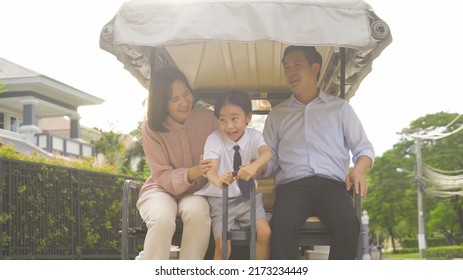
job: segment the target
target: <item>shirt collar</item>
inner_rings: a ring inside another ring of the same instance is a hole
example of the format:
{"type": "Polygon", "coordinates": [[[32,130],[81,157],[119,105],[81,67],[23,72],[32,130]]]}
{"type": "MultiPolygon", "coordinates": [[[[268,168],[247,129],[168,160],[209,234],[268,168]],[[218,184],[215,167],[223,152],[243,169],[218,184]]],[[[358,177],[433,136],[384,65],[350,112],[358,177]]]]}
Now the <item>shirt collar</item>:
{"type": "MultiPolygon", "coordinates": [[[[288,107],[304,107],[308,104],[305,104],[297,100],[293,93],[290,97],[288,101],[288,107]]],[[[311,103],[314,101],[320,100],[326,103],[328,102],[328,97],[326,93],[322,90],[320,89],[318,96],[314,99],[311,103]]]]}
{"type": "Polygon", "coordinates": [[[238,141],[239,142],[235,142],[231,140],[223,134],[222,135],[224,139],[224,143],[227,150],[228,151],[233,150],[233,148],[235,145],[239,145],[242,150],[245,146],[246,145],[249,133],[247,128],[245,128],[245,131],[243,135],[238,141]]]}

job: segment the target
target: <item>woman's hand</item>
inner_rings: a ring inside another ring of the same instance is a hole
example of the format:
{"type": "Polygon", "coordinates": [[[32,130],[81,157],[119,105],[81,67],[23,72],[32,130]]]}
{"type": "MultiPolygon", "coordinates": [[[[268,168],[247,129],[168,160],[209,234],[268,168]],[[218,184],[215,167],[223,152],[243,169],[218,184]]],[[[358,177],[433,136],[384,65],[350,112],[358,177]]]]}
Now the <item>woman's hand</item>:
{"type": "Polygon", "coordinates": [[[212,167],[212,160],[209,159],[205,160],[204,160],[202,155],[201,154],[199,164],[199,168],[201,172],[201,174],[205,177],[207,177],[207,173],[212,167]]]}

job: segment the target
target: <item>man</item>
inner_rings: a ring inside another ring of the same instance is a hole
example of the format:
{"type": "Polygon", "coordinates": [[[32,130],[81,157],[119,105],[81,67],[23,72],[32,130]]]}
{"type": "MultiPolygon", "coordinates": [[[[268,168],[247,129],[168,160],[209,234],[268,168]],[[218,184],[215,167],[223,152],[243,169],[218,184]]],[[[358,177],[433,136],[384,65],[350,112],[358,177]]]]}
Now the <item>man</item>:
{"type": "Polygon", "coordinates": [[[322,65],[322,59],[315,47],[297,46],[286,47],[282,60],[286,81],[293,94],[290,98],[280,104],[271,111],[267,119],[263,133],[267,144],[273,153],[264,176],[275,175],[276,195],[272,218],[271,259],[299,259],[298,232],[308,216],[317,216],[332,230],[332,237],[329,259],[355,259],[359,232],[359,222],[355,214],[352,198],[348,191],[353,187],[364,198],[367,193],[367,185],[364,175],[373,165],[374,157],[374,150],[366,135],[359,119],[348,102],[335,96],[329,96],[317,87],[317,83],[322,65]],[[351,151],[354,167],[348,172],[351,151]]]}

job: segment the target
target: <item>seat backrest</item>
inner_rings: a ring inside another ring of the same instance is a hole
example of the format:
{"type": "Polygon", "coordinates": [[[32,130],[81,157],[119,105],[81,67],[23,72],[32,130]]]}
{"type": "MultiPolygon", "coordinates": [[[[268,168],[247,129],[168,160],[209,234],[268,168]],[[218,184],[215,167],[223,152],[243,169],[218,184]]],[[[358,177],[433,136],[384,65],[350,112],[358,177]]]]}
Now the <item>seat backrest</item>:
{"type": "Polygon", "coordinates": [[[263,198],[264,208],[266,212],[271,212],[273,208],[273,206],[275,199],[275,190],[274,179],[272,178],[266,178],[264,179],[258,179],[257,182],[258,183],[257,192],[263,193],[262,194],[263,198]]]}

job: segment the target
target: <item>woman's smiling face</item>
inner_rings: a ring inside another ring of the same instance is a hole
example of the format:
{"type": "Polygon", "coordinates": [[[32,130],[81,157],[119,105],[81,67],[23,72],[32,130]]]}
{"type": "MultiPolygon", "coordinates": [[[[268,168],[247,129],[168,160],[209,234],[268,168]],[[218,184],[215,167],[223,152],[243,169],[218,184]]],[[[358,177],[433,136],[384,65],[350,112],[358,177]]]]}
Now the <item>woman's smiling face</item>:
{"type": "Polygon", "coordinates": [[[193,97],[192,93],[183,81],[179,80],[175,80],[172,84],[171,89],[171,94],[170,98],[168,102],[168,112],[170,117],[179,123],[184,123],[187,118],[191,112],[192,107],[193,103],[193,97]]]}

